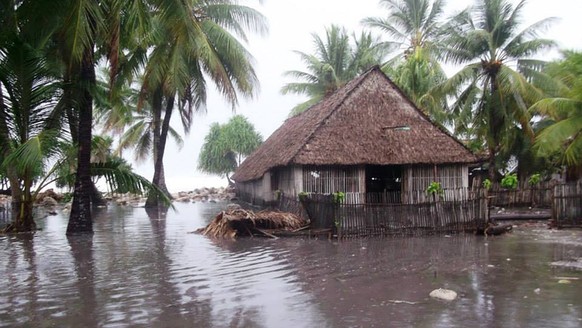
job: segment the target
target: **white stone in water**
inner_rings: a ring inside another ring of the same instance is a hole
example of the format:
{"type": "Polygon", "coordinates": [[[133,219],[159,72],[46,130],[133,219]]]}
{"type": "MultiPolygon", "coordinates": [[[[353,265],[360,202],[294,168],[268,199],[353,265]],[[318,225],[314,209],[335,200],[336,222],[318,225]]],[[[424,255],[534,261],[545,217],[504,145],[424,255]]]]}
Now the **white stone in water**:
{"type": "Polygon", "coordinates": [[[456,299],[458,294],[454,291],[446,289],[440,288],[432,291],[429,295],[431,297],[447,301],[452,301],[456,299]]]}

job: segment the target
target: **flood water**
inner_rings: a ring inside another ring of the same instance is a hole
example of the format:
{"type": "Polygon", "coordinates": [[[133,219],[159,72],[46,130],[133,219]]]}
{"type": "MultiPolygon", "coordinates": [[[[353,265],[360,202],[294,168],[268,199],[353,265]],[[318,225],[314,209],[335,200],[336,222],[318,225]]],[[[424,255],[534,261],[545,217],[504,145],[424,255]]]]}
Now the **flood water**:
{"type": "Polygon", "coordinates": [[[542,226],[515,229],[513,234],[491,238],[468,235],[335,241],[293,238],[272,240],[260,238],[216,241],[190,232],[207,224],[226,203],[208,204],[176,204],[178,212],[147,215],[144,209],[111,207],[96,214],[93,236],[65,237],[66,216],[56,215],[37,221],[42,230],[32,235],[0,236],[0,327],[351,327],[582,327],[582,272],[553,267],[550,262],[582,258],[582,231],[548,231],[542,226]],[[443,287],[456,291],[460,298],[450,303],[429,298],[430,290],[443,287]]]}

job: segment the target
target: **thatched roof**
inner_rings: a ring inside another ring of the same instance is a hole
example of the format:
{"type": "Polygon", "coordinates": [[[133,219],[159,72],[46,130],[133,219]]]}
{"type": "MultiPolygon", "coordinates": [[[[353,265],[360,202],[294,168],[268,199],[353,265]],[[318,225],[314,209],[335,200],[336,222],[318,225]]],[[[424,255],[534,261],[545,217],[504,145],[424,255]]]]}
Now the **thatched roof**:
{"type": "Polygon", "coordinates": [[[409,100],[402,92],[378,67],[375,67],[353,80],[303,113],[288,119],[252,154],[244,161],[234,174],[233,179],[239,182],[254,180],[262,177],[264,173],[273,168],[295,164],[310,165],[351,165],[370,164],[379,165],[473,163],[477,161],[477,157],[443,128],[435,124],[409,100]]]}
{"type": "Polygon", "coordinates": [[[254,232],[269,236],[274,236],[261,229],[269,229],[289,231],[297,230],[308,226],[309,222],[298,216],[291,213],[267,210],[261,211],[256,213],[242,209],[230,209],[219,213],[205,228],[198,229],[197,232],[209,237],[220,238],[224,237],[233,238],[237,236],[253,236],[254,232]]]}

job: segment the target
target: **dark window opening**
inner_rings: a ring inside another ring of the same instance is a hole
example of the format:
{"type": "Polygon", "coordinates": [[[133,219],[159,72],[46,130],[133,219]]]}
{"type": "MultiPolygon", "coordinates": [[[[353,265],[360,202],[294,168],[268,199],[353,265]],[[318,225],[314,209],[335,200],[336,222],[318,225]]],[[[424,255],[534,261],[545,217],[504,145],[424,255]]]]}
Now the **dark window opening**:
{"type": "Polygon", "coordinates": [[[367,203],[399,203],[400,201],[401,188],[402,184],[402,166],[389,166],[371,165],[366,167],[366,183],[367,203]]]}

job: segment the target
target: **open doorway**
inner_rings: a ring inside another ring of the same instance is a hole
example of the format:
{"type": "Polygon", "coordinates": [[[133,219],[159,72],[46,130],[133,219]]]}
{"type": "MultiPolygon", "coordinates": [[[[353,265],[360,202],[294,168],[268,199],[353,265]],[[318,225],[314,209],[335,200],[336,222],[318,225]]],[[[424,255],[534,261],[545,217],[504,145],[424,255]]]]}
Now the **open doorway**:
{"type": "Polygon", "coordinates": [[[395,165],[386,166],[378,165],[368,165],[366,168],[366,183],[367,203],[400,203],[401,188],[402,182],[402,167],[395,165]]]}

